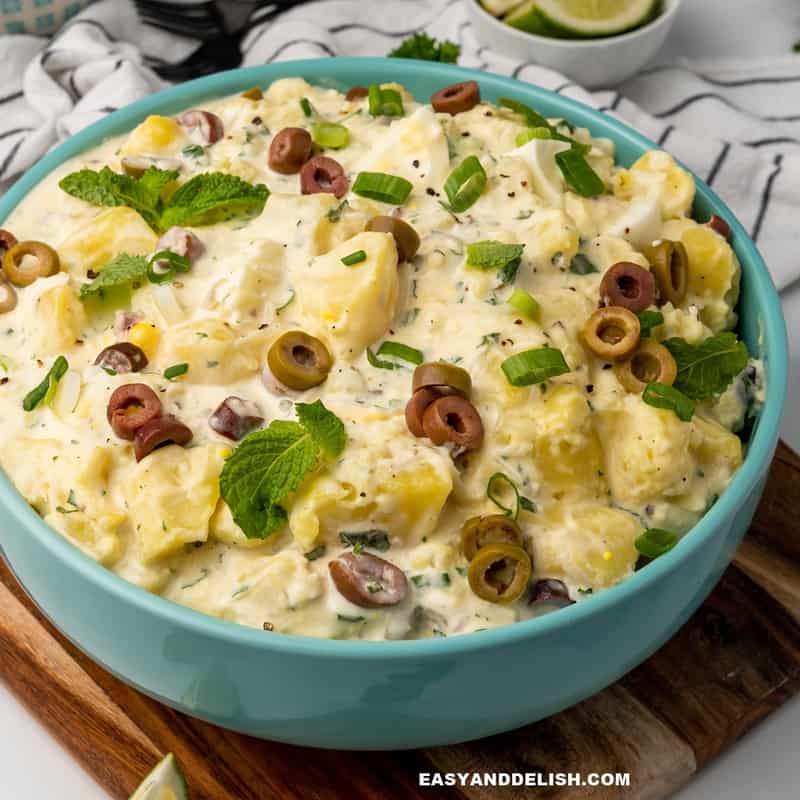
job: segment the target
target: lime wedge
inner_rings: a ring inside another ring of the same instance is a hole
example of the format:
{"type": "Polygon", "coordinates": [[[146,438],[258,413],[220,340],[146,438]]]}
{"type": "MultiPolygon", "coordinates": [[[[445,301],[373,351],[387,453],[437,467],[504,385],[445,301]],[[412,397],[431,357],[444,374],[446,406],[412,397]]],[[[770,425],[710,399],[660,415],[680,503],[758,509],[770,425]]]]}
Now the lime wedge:
{"type": "Polygon", "coordinates": [[[480,0],[482,6],[491,14],[496,17],[502,16],[521,3],[521,0],[480,0]]]}
{"type": "Polygon", "coordinates": [[[503,18],[503,22],[522,31],[539,35],[550,35],[548,27],[539,11],[537,7],[537,0],[527,0],[507,14],[503,18]]]}
{"type": "Polygon", "coordinates": [[[182,771],[173,755],[169,754],[161,761],[145,779],[129,800],[189,800],[188,786],[182,771]]]}
{"type": "Polygon", "coordinates": [[[661,0],[536,0],[535,5],[545,24],[561,31],[566,35],[581,37],[599,37],[617,34],[640,26],[649,21],[659,9],[661,0]]]}

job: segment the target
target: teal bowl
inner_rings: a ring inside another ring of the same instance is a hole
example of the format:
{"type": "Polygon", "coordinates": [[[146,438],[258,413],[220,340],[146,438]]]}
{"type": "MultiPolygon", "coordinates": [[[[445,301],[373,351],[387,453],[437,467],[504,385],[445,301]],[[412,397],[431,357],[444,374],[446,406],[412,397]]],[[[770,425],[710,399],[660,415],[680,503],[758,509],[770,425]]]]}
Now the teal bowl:
{"type": "MultiPolygon", "coordinates": [[[[766,399],[752,432],[742,468],[710,511],[673,550],[612,589],[548,615],[509,626],[444,639],[381,642],[333,641],[290,636],[242,627],[186,609],[136,587],[96,564],[43,523],[5,477],[0,475],[0,541],[10,566],[49,619],[89,656],[125,682],[185,713],[258,737],[329,748],[391,749],[438,745],[487,736],[546,717],[606,687],[648,657],[680,628],[711,590],[730,561],[755,512],[777,439],[787,380],[787,341],[780,303],[765,264],[743,228],[719,198],[698,179],[696,209],[699,220],[717,212],[731,222],[735,249],[742,264],[741,335],[766,364],[766,399]]],[[[367,82],[400,81],[422,101],[444,85],[467,79],[479,80],[485,99],[508,95],[531,105],[549,117],[564,117],[616,142],[619,161],[626,166],[655,145],[620,122],[564,97],[511,79],[443,64],[400,60],[337,58],[279,63],[223,73],[166,90],[117,111],[64,143],[31,169],[0,202],[2,221],[36,184],[63,161],[113,136],[128,131],[150,113],[172,114],[207,99],[290,76],[301,76],[316,84],[343,88],[367,82]]]]}

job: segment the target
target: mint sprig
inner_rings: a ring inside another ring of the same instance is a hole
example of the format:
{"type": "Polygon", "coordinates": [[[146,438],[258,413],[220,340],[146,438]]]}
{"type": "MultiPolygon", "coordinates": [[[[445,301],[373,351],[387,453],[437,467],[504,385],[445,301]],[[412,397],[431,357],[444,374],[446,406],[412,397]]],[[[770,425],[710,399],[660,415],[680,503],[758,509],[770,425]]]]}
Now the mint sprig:
{"type": "Polygon", "coordinates": [[[220,478],[220,490],[223,498],[231,510],[234,520],[248,538],[264,539],[282,526],[288,517],[281,504],[318,465],[322,457],[335,458],[343,451],[346,441],[344,424],[318,400],[311,404],[295,404],[298,422],[275,420],[264,430],[252,433],[245,437],[224,466],[220,478]]]}
{"type": "Polygon", "coordinates": [[[670,351],[677,365],[677,375],[673,385],[686,396],[694,400],[702,400],[723,393],[737,376],[747,367],[749,355],[746,345],[731,332],[724,332],[711,337],[696,345],[689,344],[686,340],[678,337],[669,338],[661,343],[670,351]]]}
{"type": "Polygon", "coordinates": [[[138,178],[114,172],[108,166],[98,171],[83,169],[65,176],[58,185],[67,193],[93,205],[108,207],[127,206],[138,212],[154,231],[161,233],[176,225],[200,226],[213,224],[233,218],[253,216],[260,214],[269,195],[269,189],[263,184],[252,185],[235,176],[222,173],[205,173],[195,176],[181,186],[165,201],[161,197],[163,189],[178,177],[178,172],[150,167],[138,178]]]}
{"type": "Polygon", "coordinates": [[[92,281],[81,286],[80,293],[80,299],[85,300],[91,297],[98,297],[102,298],[106,291],[123,287],[129,287],[136,283],[143,283],[147,281],[148,259],[143,256],[121,253],[105,266],[92,281]]]}

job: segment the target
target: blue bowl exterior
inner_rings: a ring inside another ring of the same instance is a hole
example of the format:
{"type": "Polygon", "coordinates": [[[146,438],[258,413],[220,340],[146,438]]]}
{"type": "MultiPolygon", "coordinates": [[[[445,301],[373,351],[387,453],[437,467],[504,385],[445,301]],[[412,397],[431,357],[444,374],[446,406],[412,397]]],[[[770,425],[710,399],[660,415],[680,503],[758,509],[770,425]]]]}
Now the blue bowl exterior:
{"type": "MultiPolygon", "coordinates": [[[[767,398],[753,432],[744,465],[722,497],[677,547],[615,588],[553,614],[511,626],[447,639],[394,642],[327,641],[258,631],[211,618],[149,594],[100,567],[44,524],[0,473],[0,539],[8,562],[42,610],[75,644],[124,681],[182,711],[252,735],[306,745],[337,748],[386,749],[429,746],[476,738],[520,726],[558,711],[604,688],[650,655],[680,627],[712,589],[732,557],[753,516],[777,440],[787,378],[787,343],[780,303],[764,263],[747,234],[719,198],[698,180],[696,209],[701,219],[714,211],[732,222],[734,246],[743,265],[741,329],[749,347],[766,361],[767,398]],[[486,675],[503,675],[486,693],[486,675]]],[[[274,64],[228,72],[188,83],[134,103],[68,140],[24,176],[0,202],[0,220],[5,219],[27,192],[60,163],[111,136],[127,131],[150,113],[171,113],[209,98],[288,76],[303,76],[313,83],[341,88],[370,81],[400,80],[420,99],[444,85],[466,79],[479,79],[484,97],[513,96],[551,117],[562,116],[616,142],[619,162],[628,165],[654,144],[626,126],[562,96],[506,78],[445,65],[400,60],[339,58],[274,64]]]]}

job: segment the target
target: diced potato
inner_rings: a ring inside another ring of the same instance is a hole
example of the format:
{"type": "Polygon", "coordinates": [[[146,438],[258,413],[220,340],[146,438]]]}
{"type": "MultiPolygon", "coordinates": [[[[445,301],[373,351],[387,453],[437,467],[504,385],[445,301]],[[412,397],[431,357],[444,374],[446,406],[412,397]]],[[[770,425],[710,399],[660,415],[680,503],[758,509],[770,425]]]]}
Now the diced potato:
{"type": "Polygon", "coordinates": [[[93,219],[58,245],[58,251],[63,267],[75,277],[84,281],[88,270],[99,271],[121,252],[133,255],[145,255],[153,252],[158,238],[139,214],[127,207],[113,207],[99,212],[93,219]]]}
{"type": "Polygon", "coordinates": [[[331,466],[322,475],[305,483],[290,504],[289,524],[292,534],[305,551],[321,541],[337,543],[340,530],[386,529],[390,537],[411,546],[433,531],[453,485],[454,470],[449,457],[425,440],[413,438],[406,432],[404,419],[395,417],[384,421],[362,421],[348,427],[347,458],[331,466]]]}
{"type": "Polygon", "coordinates": [[[36,337],[36,353],[40,356],[47,356],[71,350],[81,337],[81,332],[87,321],[86,314],[82,303],[69,285],[65,284],[45,291],[38,299],[35,306],[34,330],[36,337]]]}
{"type": "Polygon", "coordinates": [[[690,174],[677,165],[672,157],[667,152],[654,150],[646,153],[637,160],[629,170],[636,178],[644,175],[661,177],[663,181],[660,191],[662,215],[664,219],[689,216],[694,199],[695,191],[694,180],[690,174]]]}
{"type": "Polygon", "coordinates": [[[692,449],[701,465],[724,468],[728,479],[742,464],[742,443],[739,437],[717,423],[695,415],[692,421],[694,432],[692,438],[692,449]]]}
{"type": "Polygon", "coordinates": [[[181,126],[172,118],[156,115],[150,115],[128,135],[122,149],[122,155],[166,155],[175,153],[189,141],[181,126]]]}
{"type": "Polygon", "coordinates": [[[135,467],[123,488],[143,562],[149,563],[179,551],[185,544],[207,541],[210,518],[216,509],[219,498],[219,477],[228,448],[214,445],[204,445],[186,449],[172,445],[154,451],[135,467]]]}
{"type": "Polygon", "coordinates": [[[552,269],[555,257],[560,255],[565,263],[569,263],[578,251],[579,243],[578,233],[570,218],[561,209],[541,209],[530,218],[530,226],[521,236],[521,240],[526,246],[524,253],[526,260],[530,260],[536,268],[544,270],[552,269]]]}
{"type": "Polygon", "coordinates": [[[298,312],[306,318],[310,328],[319,330],[330,344],[335,355],[352,361],[362,354],[364,349],[385,334],[394,315],[399,289],[396,248],[393,237],[387,233],[363,232],[336,247],[329,253],[317,258],[310,264],[292,264],[291,279],[297,294],[296,304],[298,312]],[[342,258],[361,249],[367,254],[364,261],[351,266],[342,263],[342,258]]]}

